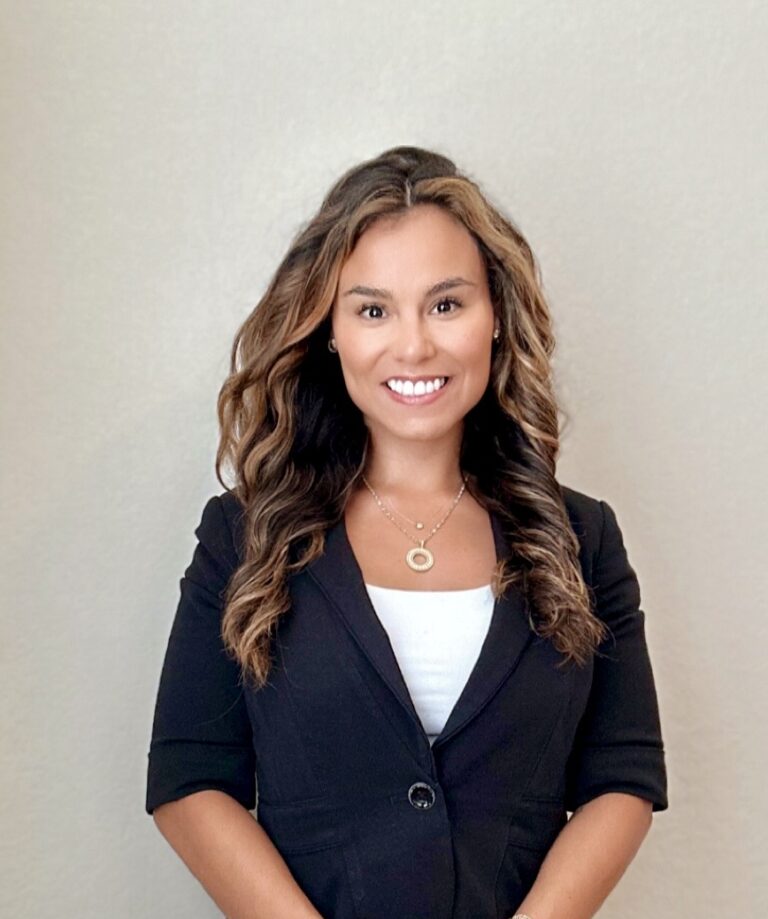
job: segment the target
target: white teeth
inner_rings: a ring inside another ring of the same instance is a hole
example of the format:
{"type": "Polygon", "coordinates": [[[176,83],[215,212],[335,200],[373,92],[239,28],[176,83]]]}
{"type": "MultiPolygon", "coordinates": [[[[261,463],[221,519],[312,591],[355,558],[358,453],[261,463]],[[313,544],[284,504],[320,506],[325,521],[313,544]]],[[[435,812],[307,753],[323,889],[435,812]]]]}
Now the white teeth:
{"type": "Polygon", "coordinates": [[[441,388],[447,381],[447,377],[435,378],[430,381],[418,381],[414,384],[412,380],[401,380],[394,378],[386,381],[386,385],[392,390],[402,395],[411,396],[422,396],[426,394],[430,394],[441,388]]]}

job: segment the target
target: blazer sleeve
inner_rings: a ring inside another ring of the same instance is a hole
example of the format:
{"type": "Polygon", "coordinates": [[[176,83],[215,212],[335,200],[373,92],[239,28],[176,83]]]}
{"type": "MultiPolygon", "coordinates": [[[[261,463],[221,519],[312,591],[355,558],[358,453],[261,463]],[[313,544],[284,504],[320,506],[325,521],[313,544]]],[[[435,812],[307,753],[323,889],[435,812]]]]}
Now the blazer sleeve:
{"type": "Polygon", "coordinates": [[[608,792],[621,792],[636,795],[652,802],[654,812],[668,808],[665,760],[656,689],[645,636],[645,614],[640,608],[640,590],[636,574],[630,564],[615,513],[608,503],[600,501],[603,525],[595,566],[594,582],[596,613],[608,626],[609,634],[601,644],[595,657],[592,683],[586,708],[579,725],[566,772],[566,809],[571,812],[598,795],[608,792]]]}
{"type": "Polygon", "coordinates": [[[250,721],[239,679],[240,665],[227,655],[220,634],[224,590],[236,564],[234,545],[220,497],[214,495],[206,504],[195,532],[198,541],[192,559],[180,582],[180,596],[171,629],[159,682],[149,751],[145,810],[150,814],[159,805],[204,789],[215,789],[229,794],[251,811],[255,805],[255,758],[250,721]]]}

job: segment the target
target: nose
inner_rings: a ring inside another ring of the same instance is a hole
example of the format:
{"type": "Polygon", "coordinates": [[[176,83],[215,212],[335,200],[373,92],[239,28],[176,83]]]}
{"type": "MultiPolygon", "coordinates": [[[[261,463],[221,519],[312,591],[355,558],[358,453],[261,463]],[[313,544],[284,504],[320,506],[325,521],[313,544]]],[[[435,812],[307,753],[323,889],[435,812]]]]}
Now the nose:
{"type": "Polygon", "coordinates": [[[435,346],[431,336],[427,321],[421,315],[412,317],[401,316],[398,321],[395,337],[392,343],[392,350],[395,357],[405,364],[414,364],[432,357],[435,352],[435,346]]]}

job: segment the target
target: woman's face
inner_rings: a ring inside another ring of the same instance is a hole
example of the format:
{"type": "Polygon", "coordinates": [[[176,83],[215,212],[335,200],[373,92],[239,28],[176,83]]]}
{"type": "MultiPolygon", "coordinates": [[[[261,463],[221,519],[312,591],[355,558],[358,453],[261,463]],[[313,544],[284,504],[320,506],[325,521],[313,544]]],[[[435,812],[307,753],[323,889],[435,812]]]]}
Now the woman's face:
{"type": "Polygon", "coordinates": [[[479,402],[489,382],[494,316],[483,259],[473,238],[460,221],[436,205],[418,205],[401,216],[380,218],[364,232],[343,267],[330,319],[344,379],[351,399],[362,412],[372,436],[425,440],[440,438],[462,426],[465,415],[479,402]]]}

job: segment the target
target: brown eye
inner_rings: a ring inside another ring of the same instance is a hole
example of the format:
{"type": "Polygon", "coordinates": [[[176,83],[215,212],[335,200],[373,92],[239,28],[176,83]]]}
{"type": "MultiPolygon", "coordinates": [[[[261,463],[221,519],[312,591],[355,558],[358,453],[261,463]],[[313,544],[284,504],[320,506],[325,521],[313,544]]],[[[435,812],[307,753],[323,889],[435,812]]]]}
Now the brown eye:
{"type": "MultiPolygon", "coordinates": [[[[367,304],[362,307],[358,312],[359,315],[363,315],[366,310],[380,310],[382,309],[379,305],[375,304],[367,304]]],[[[369,314],[368,318],[381,318],[378,316],[372,316],[369,314]]]]}
{"type": "Polygon", "coordinates": [[[451,297],[444,298],[434,305],[438,307],[442,306],[446,304],[456,307],[456,309],[439,310],[438,312],[442,314],[449,314],[458,310],[463,305],[460,301],[451,297]]]}

